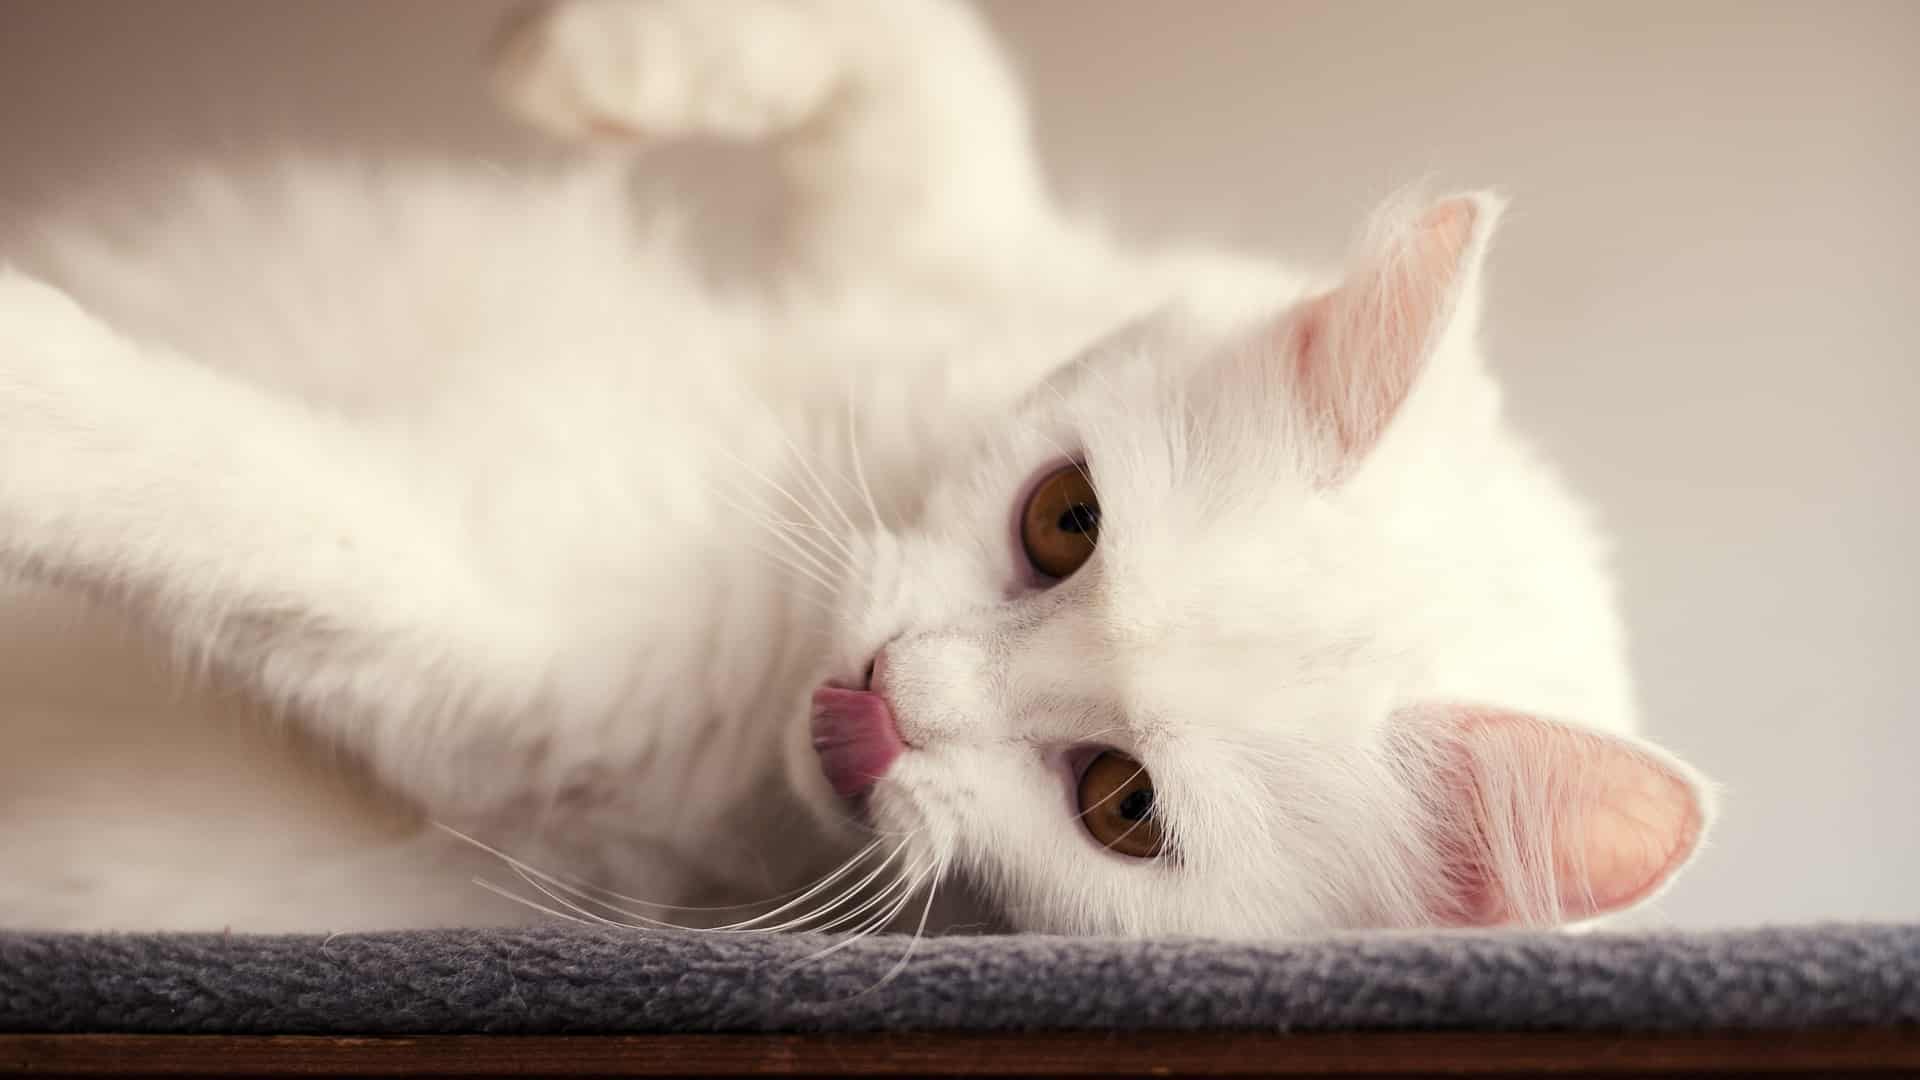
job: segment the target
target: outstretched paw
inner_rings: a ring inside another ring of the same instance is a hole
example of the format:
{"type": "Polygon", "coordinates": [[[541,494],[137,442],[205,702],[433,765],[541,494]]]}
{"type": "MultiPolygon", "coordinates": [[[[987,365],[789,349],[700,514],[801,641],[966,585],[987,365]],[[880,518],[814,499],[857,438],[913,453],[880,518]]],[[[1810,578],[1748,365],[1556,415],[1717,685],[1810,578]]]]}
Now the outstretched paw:
{"type": "Polygon", "coordinates": [[[63,338],[73,334],[89,335],[99,332],[99,325],[70,297],[59,289],[39,279],[0,263],[0,342],[17,347],[35,341],[63,338]]]}
{"type": "Polygon", "coordinates": [[[566,0],[525,10],[503,29],[495,59],[494,90],[509,109],[543,131],[574,138],[666,139],[701,135],[752,141],[798,127],[819,108],[833,88],[842,64],[824,14],[794,0],[566,0]]]}
{"type": "Polygon", "coordinates": [[[0,266],[0,426],[24,426],[28,411],[51,412],[56,404],[98,379],[96,368],[115,354],[118,343],[112,332],[61,290],[11,268],[0,266]]]}

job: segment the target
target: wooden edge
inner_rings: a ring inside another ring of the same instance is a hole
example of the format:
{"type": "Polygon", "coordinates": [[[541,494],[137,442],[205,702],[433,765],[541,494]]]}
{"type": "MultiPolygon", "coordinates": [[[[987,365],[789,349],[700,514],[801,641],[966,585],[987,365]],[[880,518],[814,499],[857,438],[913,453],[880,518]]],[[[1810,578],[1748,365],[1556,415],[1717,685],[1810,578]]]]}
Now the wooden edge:
{"type": "Polygon", "coordinates": [[[55,1077],[126,1076],[519,1076],[594,1077],[684,1075],[1372,1076],[1545,1074],[1571,1076],[1920,1073],[1919,1027],[1745,1034],[1641,1034],[1428,1032],[1270,1034],[1245,1032],[1137,1033],[714,1035],[590,1036],[429,1036],[405,1038],[262,1036],[0,1035],[0,1075],[55,1077]]]}

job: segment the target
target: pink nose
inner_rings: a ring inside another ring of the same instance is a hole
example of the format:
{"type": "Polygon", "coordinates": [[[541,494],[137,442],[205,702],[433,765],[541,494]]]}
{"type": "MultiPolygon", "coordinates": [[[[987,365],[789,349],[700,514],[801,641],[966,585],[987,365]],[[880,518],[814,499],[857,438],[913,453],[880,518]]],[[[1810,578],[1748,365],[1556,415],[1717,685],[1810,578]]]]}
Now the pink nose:
{"type": "Polygon", "coordinates": [[[811,722],[812,742],[831,787],[842,797],[853,797],[870,789],[906,748],[884,697],[872,692],[825,687],[814,691],[811,722]]]}

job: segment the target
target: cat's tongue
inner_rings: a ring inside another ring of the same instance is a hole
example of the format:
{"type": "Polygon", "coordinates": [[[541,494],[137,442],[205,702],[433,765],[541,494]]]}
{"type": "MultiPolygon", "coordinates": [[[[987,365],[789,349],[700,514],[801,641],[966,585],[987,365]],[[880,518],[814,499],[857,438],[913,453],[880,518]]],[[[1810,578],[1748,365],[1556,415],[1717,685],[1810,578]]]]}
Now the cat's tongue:
{"type": "Polygon", "coordinates": [[[889,707],[880,694],[825,686],[814,693],[811,722],[812,744],[819,757],[824,774],[836,793],[843,797],[854,797],[870,789],[905,749],[889,707]]]}

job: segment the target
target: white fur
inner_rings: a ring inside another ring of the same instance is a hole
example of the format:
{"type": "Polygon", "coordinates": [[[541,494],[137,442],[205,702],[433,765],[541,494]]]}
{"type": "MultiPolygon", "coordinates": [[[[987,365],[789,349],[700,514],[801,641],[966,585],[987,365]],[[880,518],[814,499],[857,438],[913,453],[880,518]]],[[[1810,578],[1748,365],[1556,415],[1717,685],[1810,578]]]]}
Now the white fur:
{"type": "MultiPolygon", "coordinates": [[[[525,118],[564,136],[771,138],[790,186],[789,231],[761,290],[727,296],[700,281],[669,234],[634,218],[614,170],[522,178],[401,162],[377,170],[308,160],[188,177],[162,197],[36,221],[42,241],[0,277],[0,568],[134,609],[191,664],[240,681],[420,812],[550,869],[670,903],[745,902],[812,880],[865,842],[819,776],[805,739],[806,697],[824,677],[851,677],[889,640],[889,693],[912,749],[874,794],[873,821],[909,835],[903,866],[951,866],[1016,927],[1098,932],[1280,933],[1422,922],[1435,868],[1418,835],[1427,814],[1387,736],[1397,709],[1443,701],[1486,702],[1624,735],[1635,723],[1611,588],[1585,515],[1505,426],[1473,340],[1482,232],[1424,376],[1364,463],[1334,490],[1311,484],[1283,397],[1221,375],[1249,330],[1308,294],[1306,277],[1221,254],[1132,252],[1057,212],[1038,177],[1014,80],[969,11],[929,0],[862,5],[796,0],[579,0],[520,19],[501,42],[501,94],[525,118]],[[1134,750],[1152,765],[1181,857],[1143,866],[1099,850],[1072,817],[1061,753],[1089,742],[1134,750]],[[1070,456],[1093,464],[1106,520],[1096,562],[1052,590],[1034,590],[1008,529],[1021,489],[1037,470],[1070,456]]],[[[201,836],[209,823],[98,794],[64,810],[41,802],[0,815],[0,922],[63,926],[331,927],[499,921],[466,850],[409,817],[399,834],[296,854],[301,873],[248,888],[271,844],[201,859],[189,878],[154,834],[201,836]],[[122,836],[75,888],[55,870],[68,851],[122,836]]],[[[288,816],[359,838],[324,802],[288,794],[288,816]]]]}

